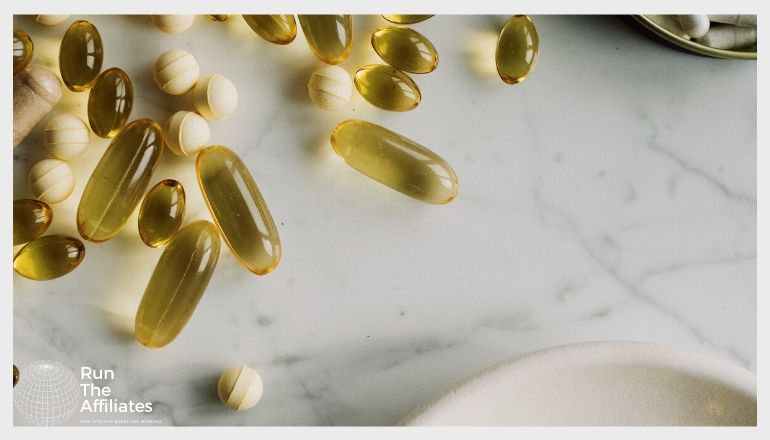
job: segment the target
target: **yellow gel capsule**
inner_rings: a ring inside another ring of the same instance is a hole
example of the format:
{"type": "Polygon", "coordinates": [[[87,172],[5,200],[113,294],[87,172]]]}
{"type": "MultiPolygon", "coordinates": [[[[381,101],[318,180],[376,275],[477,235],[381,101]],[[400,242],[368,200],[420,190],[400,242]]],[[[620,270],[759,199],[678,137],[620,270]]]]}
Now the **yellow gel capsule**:
{"type": "Polygon", "coordinates": [[[211,20],[215,22],[222,22],[226,21],[229,17],[229,14],[210,14],[206,16],[211,20]]]}
{"type": "Polygon", "coordinates": [[[163,146],[161,128],[157,122],[143,118],[131,122],[113,139],[95,168],[85,187],[78,208],[76,221],[79,233],[84,239],[96,242],[106,241],[117,235],[139,203],[146,190],[155,167],[161,154],[163,146]]]}
{"type": "Polygon", "coordinates": [[[518,15],[510,18],[505,24],[498,38],[496,53],[496,63],[498,74],[503,81],[509,84],[516,84],[524,81],[534,68],[538,59],[539,47],[539,39],[533,22],[527,15],[518,15]]]}
{"type": "Polygon", "coordinates": [[[50,225],[53,219],[53,212],[47,204],[41,201],[33,199],[22,199],[13,201],[13,244],[14,246],[32,241],[44,233],[50,225]]]}
{"type": "Polygon", "coordinates": [[[331,143],[334,150],[346,163],[359,172],[399,192],[427,203],[436,204],[444,204],[454,200],[458,189],[458,179],[450,165],[434,152],[413,141],[376,124],[360,120],[346,120],[337,126],[331,136],[331,143]]]}
{"type": "Polygon", "coordinates": [[[274,44],[285,45],[290,43],[295,39],[297,32],[296,22],[293,15],[243,15],[244,20],[255,33],[264,39],[274,44]]]}
{"type": "Polygon", "coordinates": [[[427,15],[389,15],[383,14],[383,18],[393,23],[400,24],[412,24],[420,22],[428,19],[433,16],[433,14],[427,15]]]}
{"type": "Polygon", "coordinates": [[[140,236],[144,243],[151,247],[159,247],[165,244],[179,228],[183,220],[186,205],[184,188],[178,181],[171,179],[166,179],[155,185],[146,195],[139,211],[138,226],[140,236]]]}
{"type": "Polygon", "coordinates": [[[13,264],[14,270],[20,275],[29,279],[41,281],[54,279],[67,274],[75,269],[85,256],[85,248],[82,242],[75,238],[63,235],[50,235],[34,239],[21,249],[14,259],[13,264]]]}
{"type": "Polygon", "coordinates": [[[400,70],[413,73],[428,73],[434,71],[438,64],[438,53],[428,38],[411,28],[403,27],[388,26],[377,29],[372,35],[371,42],[374,49],[386,63],[400,70]]]}
{"type": "Polygon", "coordinates": [[[190,319],[206,288],[217,264],[220,251],[220,240],[216,228],[208,221],[198,220],[179,230],[172,238],[164,250],[152,274],[139,305],[135,319],[135,335],[141,344],[151,348],[159,348],[165,346],[176,338],[190,319]]]}
{"type": "Polygon", "coordinates": [[[88,113],[89,123],[93,132],[103,138],[113,138],[127,122],[133,108],[133,87],[128,75],[122,70],[114,67],[104,71],[98,77],[89,93],[88,106],[88,113]]]}
{"type": "Polygon", "coordinates": [[[212,146],[198,153],[196,164],[197,179],[209,210],[223,238],[238,261],[251,272],[260,275],[268,274],[278,265],[280,258],[280,240],[273,220],[266,203],[253,178],[240,158],[231,150],[222,146],[212,146]]]}
{"type": "Polygon", "coordinates": [[[354,83],[361,96],[373,105],[385,110],[401,112],[411,110],[417,107],[421,99],[421,94],[417,85],[404,73],[390,66],[384,65],[367,65],[358,70],[354,76],[354,83]]]}
{"type": "Polygon", "coordinates": [[[96,27],[90,22],[83,20],[79,20],[72,23],[66,32],[62,40],[59,53],[59,63],[62,80],[69,89],[76,92],[84,91],[91,87],[101,71],[103,59],[103,45],[101,37],[96,27]]]}
{"type": "Polygon", "coordinates": [[[338,64],[344,61],[350,54],[352,47],[352,17],[349,15],[299,15],[298,18],[307,42],[315,56],[321,61],[328,64],[338,64]]]}
{"type": "Polygon", "coordinates": [[[24,70],[31,60],[34,52],[34,45],[28,33],[20,29],[13,28],[13,76],[16,76],[24,70]]]}

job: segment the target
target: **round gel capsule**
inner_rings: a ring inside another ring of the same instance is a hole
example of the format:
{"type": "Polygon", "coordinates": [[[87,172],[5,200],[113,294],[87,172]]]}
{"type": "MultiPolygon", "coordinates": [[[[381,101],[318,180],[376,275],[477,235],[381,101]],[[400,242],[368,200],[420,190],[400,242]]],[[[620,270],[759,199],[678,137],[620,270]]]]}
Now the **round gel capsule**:
{"type": "Polygon", "coordinates": [[[333,110],[341,108],[348,104],[352,96],[353,84],[350,74],[344,69],[335,65],[330,65],[318,69],[312,73],[308,85],[308,89],[309,95],[313,103],[319,107],[326,110],[333,110]]]}
{"type": "Polygon", "coordinates": [[[172,49],[162,53],[155,61],[153,78],[160,89],[166,93],[173,95],[181,95],[189,91],[194,87],[200,76],[200,67],[193,55],[183,50],[172,49]]]}
{"type": "Polygon", "coordinates": [[[219,119],[225,119],[234,111],[237,106],[238,100],[238,94],[235,85],[227,78],[219,74],[215,74],[200,79],[193,89],[193,104],[199,114],[208,120],[219,119]]]}
{"type": "Polygon", "coordinates": [[[67,20],[71,15],[37,15],[35,21],[43,25],[52,26],[60,24],[67,20]]]}
{"type": "Polygon", "coordinates": [[[223,404],[232,409],[237,411],[241,411],[249,409],[255,406],[261,398],[263,393],[263,383],[259,374],[253,369],[244,365],[240,365],[226,370],[219,379],[217,388],[219,397],[223,404]]]}
{"type": "Polygon", "coordinates": [[[56,159],[43,159],[35,164],[29,171],[28,179],[29,187],[37,199],[48,204],[54,204],[59,203],[67,199],[73,191],[74,187],[74,173],[72,169],[66,162],[56,159]]]}
{"type": "Polygon", "coordinates": [[[417,107],[421,100],[420,90],[411,78],[403,72],[388,65],[368,65],[359,69],[354,76],[354,84],[361,96],[373,105],[385,110],[401,112],[411,110],[417,107]]]}
{"type": "Polygon", "coordinates": [[[132,110],[134,95],[131,80],[123,70],[113,67],[102,72],[97,79],[89,93],[88,106],[88,116],[91,129],[98,136],[104,138],[112,138],[126,125],[132,110]]]}
{"type": "Polygon", "coordinates": [[[16,76],[24,70],[31,60],[34,52],[34,45],[28,33],[20,29],[13,28],[13,76],[16,76]]]}
{"type": "Polygon", "coordinates": [[[183,186],[178,181],[171,179],[166,179],[153,186],[145,196],[139,211],[138,224],[139,235],[143,242],[148,246],[156,248],[165,245],[177,231],[180,227],[185,213],[185,194],[183,186]]]}
{"type": "Polygon", "coordinates": [[[152,21],[161,31],[172,34],[184,32],[186,30],[191,27],[195,19],[195,15],[152,15],[151,17],[152,21]]]}
{"type": "Polygon", "coordinates": [[[210,135],[210,131],[208,123],[203,117],[194,112],[186,111],[178,111],[168,119],[164,125],[163,131],[166,144],[174,154],[185,156],[193,156],[207,145],[210,135]]]}
{"type": "Polygon", "coordinates": [[[495,58],[497,70],[500,77],[506,84],[516,84],[525,80],[535,67],[538,58],[539,48],[539,39],[533,22],[527,15],[518,15],[510,18],[505,24],[498,38],[495,58]]]}
{"type": "Polygon", "coordinates": [[[42,235],[49,227],[53,219],[53,211],[46,203],[33,199],[22,199],[13,201],[13,246],[29,242],[42,235]]]}
{"type": "Polygon", "coordinates": [[[69,89],[75,92],[85,91],[93,85],[101,71],[104,54],[102,38],[96,27],[90,22],[83,20],[77,20],[70,25],[62,39],[59,54],[59,66],[62,80],[69,89]]]}
{"type": "Polygon", "coordinates": [[[43,143],[46,149],[56,158],[62,160],[71,160],[81,155],[89,145],[90,139],[90,131],[86,123],[76,116],[69,114],[61,114],[51,119],[46,126],[43,132],[43,143]]]}
{"type": "Polygon", "coordinates": [[[75,269],[81,262],[85,254],[85,248],[82,242],[75,238],[64,235],[49,235],[34,239],[22,248],[14,258],[13,265],[15,272],[24,277],[38,281],[51,280],[67,274],[75,269]]]}

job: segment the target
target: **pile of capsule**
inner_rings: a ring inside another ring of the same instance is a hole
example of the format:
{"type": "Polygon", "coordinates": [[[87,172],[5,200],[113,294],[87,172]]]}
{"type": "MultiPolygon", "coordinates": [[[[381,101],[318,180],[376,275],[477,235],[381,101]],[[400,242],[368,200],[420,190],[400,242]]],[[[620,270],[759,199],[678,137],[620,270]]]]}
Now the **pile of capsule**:
{"type": "MultiPolygon", "coordinates": [[[[192,54],[182,50],[168,50],[157,57],[152,75],[160,90],[172,95],[190,94],[195,111],[177,111],[162,125],[148,118],[130,120],[134,96],[133,85],[127,74],[117,66],[102,70],[104,49],[100,34],[92,22],[77,20],[71,23],[63,36],[59,52],[60,78],[72,92],[88,92],[88,124],[70,113],[51,118],[43,131],[44,146],[54,158],[41,160],[30,168],[29,185],[37,199],[14,200],[14,245],[26,244],[14,258],[14,271],[33,280],[51,280],[73,271],[84,258],[85,247],[79,238],[60,235],[44,235],[54,216],[51,206],[68,198],[74,187],[73,171],[66,162],[82,154],[90,143],[90,132],[111,141],[85,186],[77,209],[76,224],[81,238],[98,244],[116,237],[138,206],[138,230],[145,245],[165,248],[146,287],[135,317],[135,335],[143,345],[155,348],[166,346],[183,330],[205,290],[217,264],[222,238],[240,264],[251,272],[262,276],[274,270],[280,261],[280,239],[271,214],[253,177],[236,153],[223,146],[210,144],[208,121],[227,118],[236,108],[239,97],[234,83],[219,73],[200,78],[200,66],[192,54]],[[165,147],[180,156],[194,157],[198,186],[215,224],[200,219],[183,226],[186,193],[180,182],[168,178],[151,186],[153,173],[165,147]]],[[[362,66],[352,78],[340,65],[352,51],[353,17],[345,15],[261,15],[243,15],[243,19],[256,34],[273,44],[286,45],[295,40],[298,20],[311,51],[326,66],[313,72],[308,83],[309,98],[320,107],[332,111],[349,103],[353,86],[367,102],[387,111],[407,111],[415,108],[422,100],[418,87],[406,73],[430,73],[438,66],[438,52],[426,36],[404,25],[426,20],[432,15],[384,15],[394,25],[378,28],[371,36],[372,47],[385,63],[362,66]]],[[[354,169],[386,186],[426,203],[446,204],[457,195],[458,179],[450,165],[430,149],[374,123],[360,120],[346,120],[337,125],[330,136],[333,150],[354,169]]],[[[28,66],[34,47],[27,33],[14,28],[14,147],[20,142],[57,103],[62,93],[57,74],[41,66],[28,66]]],[[[499,76],[509,85],[523,81],[537,64],[538,37],[530,17],[514,16],[502,27],[495,56],[499,76]]],[[[163,32],[178,33],[190,28],[196,17],[192,15],[152,15],[152,22],[163,32]]],[[[69,16],[37,16],[40,23],[54,25],[65,22],[69,16]]],[[[228,15],[209,15],[212,20],[225,21],[228,15]]]]}
{"type": "Polygon", "coordinates": [[[674,16],[663,16],[659,23],[668,30],[683,38],[717,49],[734,50],[744,50],[752,47],[756,48],[757,42],[757,20],[756,15],[676,15],[674,16]]]}

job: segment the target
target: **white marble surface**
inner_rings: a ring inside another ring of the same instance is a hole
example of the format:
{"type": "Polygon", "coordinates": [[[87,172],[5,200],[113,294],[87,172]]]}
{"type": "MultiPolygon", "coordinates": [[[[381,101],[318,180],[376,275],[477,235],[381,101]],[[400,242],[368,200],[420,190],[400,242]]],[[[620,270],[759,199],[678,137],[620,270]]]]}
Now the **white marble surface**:
{"type": "MultiPolygon", "coordinates": [[[[756,363],[756,63],[703,58],[674,51],[640,35],[616,17],[534,17],[541,40],[539,65],[528,80],[509,87],[485,70],[494,55],[489,39],[504,17],[439,16],[413,26],[431,39],[441,53],[437,71],[414,78],[424,94],[418,109],[401,115],[378,110],[356,96],[347,110],[326,113],[308,102],[305,86],[310,71],[318,66],[301,35],[288,47],[273,46],[254,36],[238,16],[221,25],[199,17],[191,30],[177,35],[162,34],[144,17],[90,17],[103,35],[106,53],[104,67],[123,67],[134,81],[137,100],[132,116],[164,119],[177,109],[190,108],[187,99],[165,96],[151,80],[152,62],[164,49],[182,48],[196,55],[203,73],[223,73],[239,87],[240,103],[233,118],[212,123],[212,143],[225,144],[241,154],[266,197],[283,242],[283,259],[276,271],[261,278],[246,272],[225,250],[209,287],[185,331],[165,349],[150,351],[132,339],[133,314],[160,251],[142,247],[133,218],[118,238],[103,244],[87,243],[87,258],[73,274],[51,282],[33,282],[14,275],[14,362],[21,367],[39,359],[54,359],[69,365],[115,369],[114,395],[123,400],[154,402],[153,418],[169,425],[390,425],[463,378],[503,360],[530,351],[578,341],[633,340],[669,343],[724,357],[754,371],[756,363]],[[460,179],[459,196],[448,206],[432,206],[413,201],[354,172],[334,156],[327,138],[338,121],[355,116],[385,125],[433,149],[452,164],[460,179]],[[252,410],[236,414],[217,402],[216,381],[221,371],[242,362],[259,370],[266,384],[263,400],[252,410]]],[[[70,200],[54,207],[56,219],[51,231],[75,234],[74,214],[83,186],[107,142],[95,139],[87,153],[71,163],[77,172],[76,192],[70,200]]],[[[179,177],[192,200],[189,219],[208,218],[193,176],[193,161],[168,154],[152,180],[179,177]]],[[[55,66],[59,40],[68,24],[44,28],[27,17],[15,17],[14,24],[27,30],[37,44],[34,62],[55,66]]],[[[25,173],[35,160],[44,156],[39,130],[14,150],[14,198],[29,197],[25,173]]],[[[379,17],[356,17],[354,53],[342,66],[350,71],[377,58],[367,40],[373,28],[387,24],[379,17]]],[[[56,112],[71,110],[85,117],[85,96],[67,92],[56,112]]]]}

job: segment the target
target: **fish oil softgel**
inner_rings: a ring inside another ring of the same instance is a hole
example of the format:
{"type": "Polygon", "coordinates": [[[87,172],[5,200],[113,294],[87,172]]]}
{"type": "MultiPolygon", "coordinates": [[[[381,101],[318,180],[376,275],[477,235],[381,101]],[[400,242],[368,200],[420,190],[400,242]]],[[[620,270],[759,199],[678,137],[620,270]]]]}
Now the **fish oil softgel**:
{"type": "Polygon", "coordinates": [[[229,14],[207,14],[207,17],[211,20],[215,22],[222,22],[226,21],[229,17],[229,14]]]}
{"type": "Polygon", "coordinates": [[[209,210],[223,238],[238,261],[251,272],[260,275],[267,274],[278,265],[280,258],[280,241],[277,230],[266,203],[253,178],[240,158],[231,150],[222,146],[212,146],[198,153],[196,161],[196,172],[198,182],[209,210]]]}
{"type": "Polygon", "coordinates": [[[133,107],[133,86],[128,76],[123,70],[113,67],[102,72],[98,77],[89,93],[88,106],[88,118],[92,131],[98,136],[105,138],[113,138],[127,122],[133,107]]]}
{"type": "Polygon", "coordinates": [[[94,170],[86,185],[78,207],[76,221],[79,233],[84,239],[95,242],[101,242],[112,238],[117,235],[141,200],[146,190],[155,167],[162,152],[163,144],[161,128],[156,121],[143,118],[131,122],[113,138],[94,170]]]}
{"type": "Polygon", "coordinates": [[[49,227],[53,219],[53,212],[47,203],[33,199],[22,199],[13,201],[13,246],[29,242],[42,235],[49,227]]]}
{"type": "Polygon", "coordinates": [[[152,247],[160,247],[168,242],[181,225],[184,217],[186,204],[184,188],[178,181],[171,179],[166,179],[155,185],[146,195],[139,211],[138,223],[139,235],[146,245],[152,247]]]}
{"type": "Polygon", "coordinates": [[[66,32],[62,40],[59,53],[59,66],[62,79],[66,86],[72,91],[79,92],[89,89],[95,81],[101,70],[103,61],[103,43],[97,28],[90,22],[83,20],[79,20],[72,23],[66,32]]]}
{"type": "Polygon", "coordinates": [[[350,54],[352,47],[352,17],[349,15],[299,15],[298,18],[307,42],[315,56],[321,61],[328,64],[338,64],[344,61],[350,54]]]}
{"type": "Polygon", "coordinates": [[[412,73],[428,73],[434,71],[438,64],[438,52],[428,38],[411,28],[390,26],[377,29],[372,35],[371,42],[374,49],[383,60],[390,65],[400,70],[412,73]]]}
{"type": "Polygon", "coordinates": [[[510,18],[505,24],[498,38],[495,58],[498,74],[503,81],[509,84],[516,84],[525,80],[534,68],[538,59],[539,47],[539,39],[533,22],[528,16],[518,15],[510,18]]]}
{"type": "Polygon", "coordinates": [[[135,335],[139,342],[150,348],[160,348],[174,340],[183,329],[192,315],[209,282],[217,263],[220,251],[220,240],[216,228],[208,221],[198,220],[179,230],[170,240],[164,250],[152,274],[139,305],[135,319],[135,335]]]}
{"type": "Polygon", "coordinates": [[[350,166],[361,173],[397,191],[424,202],[434,204],[444,204],[454,200],[458,189],[458,179],[450,165],[435,153],[419,144],[381,126],[361,120],[348,120],[339,124],[332,133],[331,142],[334,151],[350,166]]]}
{"type": "Polygon", "coordinates": [[[23,247],[15,257],[13,263],[14,270],[23,277],[38,281],[51,280],[62,276],[74,270],[81,262],[85,254],[85,248],[82,242],[75,238],[64,235],[50,235],[36,238],[23,247]]]}
{"type": "Polygon", "coordinates": [[[274,44],[285,45],[290,43],[295,39],[297,32],[297,28],[295,19],[293,15],[243,15],[244,20],[255,33],[264,39],[274,44]]]}
{"type": "Polygon", "coordinates": [[[373,65],[362,66],[354,75],[354,85],[363,98],[373,105],[385,110],[401,112],[411,110],[417,107],[421,100],[421,94],[416,84],[405,74],[399,70],[387,65],[373,65]]]}
{"type": "Polygon", "coordinates": [[[16,76],[24,70],[31,60],[34,52],[34,45],[28,33],[20,29],[14,28],[13,33],[13,76],[16,76]]]}
{"type": "Polygon", "coordinates": [[[382,16],[388,21],[397,24],[412,24],[420,22],[428,19],[433,16],[433,14],[427,15],[389,15],[383,14],[382,16]]]}

